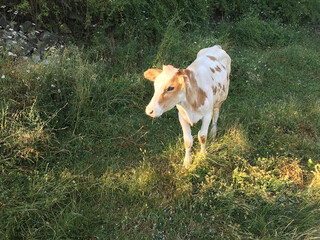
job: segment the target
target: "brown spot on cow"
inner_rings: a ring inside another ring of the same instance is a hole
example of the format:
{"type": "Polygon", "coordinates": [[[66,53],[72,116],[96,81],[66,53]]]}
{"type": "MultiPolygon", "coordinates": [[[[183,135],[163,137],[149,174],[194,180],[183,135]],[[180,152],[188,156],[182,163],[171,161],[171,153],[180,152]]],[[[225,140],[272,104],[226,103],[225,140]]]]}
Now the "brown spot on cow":
{"type": "Polygon", "coordinates": [[[193,110],[197,110],[199,107],[203,105],[207,97],[206,93],[198,86],[197,81],[195,77],[193,72],[188,69],[186,69],[184,71],[186,75],[187,74],[189,81],[190,87],[187,87],[186,90],[187,101],[191,104],[193,110]]]}
{"type": "Polygon", "coordinates": [[[219,82],[218,84],[218,85],[221,90],[222,86],[219,82]]]}
{"type": "Polygon", "coordinates": [[[210,69],[214,74],[215,72],[215,70],[214,69],[210,67],[210,69]]]}
{"type": "Polygon", "coordinates": [[[212,85],[213,95],[216,95],[217,91],[217,87],[215,86],[214,88],[212,85]]]}
{"type": "Polygon", "coordinates": [[[226,91],[225,86],[226,85],[223,85],[223,89],[221,89],[225,92],[226,91]]]}
{"type": "Polygon", "coordinates": [[[218,60],[214,57],[212,56],[211,56],[206,56],[209,58],[214,61],[218,60]]]}
{"type": "Polygon", "coordinates": [[[200,136],[199,140],[201,144],[205,144],[206,140],[206,136],[200,136]]]}
{"type": "Polygon", "coordinates": [[[216,66],[215,69],[216,71],[221,72],[221,68],[218,66],[216,66]]]}

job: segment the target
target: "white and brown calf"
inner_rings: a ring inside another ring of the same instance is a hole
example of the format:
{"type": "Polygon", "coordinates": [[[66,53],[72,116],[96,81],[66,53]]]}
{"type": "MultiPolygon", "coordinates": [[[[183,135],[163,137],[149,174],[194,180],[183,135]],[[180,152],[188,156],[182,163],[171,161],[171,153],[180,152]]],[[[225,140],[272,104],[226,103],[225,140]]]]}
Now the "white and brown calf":
{"type": "Polygon", "coordinates": [[[199,141],[201,144],[201,151],[205,154],[205,146],[209,125],[212,120],[212,125],[209,136],[214,140],[217,130],[217,122],[219,115],[221,105],[227,98],[229,86],[229,76],[231,69],[231,58],[219,45],[213,47],[200,50],[195,61],[190,66],[185,69],[178,69],[170,65],[163,66],[163,70],[155,69],[149,69],[144,73],[144,77],[154,82],[154,94],[150,102],[146,108],[146,114],[152,117],[159,117],[165,112],[176,106],[179,112],[179,120],[183,130],[184,144],[186,149],[184,161],[184,165],[187,169],[191,163],[190,152],[193,142],[190,125],[192,126],[202,119],[202,125],[198,135],[199,141]]]}

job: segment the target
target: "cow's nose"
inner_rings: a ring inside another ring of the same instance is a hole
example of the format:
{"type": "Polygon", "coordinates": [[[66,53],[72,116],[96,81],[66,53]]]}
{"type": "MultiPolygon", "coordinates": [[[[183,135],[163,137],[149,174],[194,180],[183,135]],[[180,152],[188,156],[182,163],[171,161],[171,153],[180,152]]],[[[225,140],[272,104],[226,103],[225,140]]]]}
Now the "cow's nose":
{"type": "Polygon", "coordinates": [[[145,111],[147,115],[152,116],[152,115],[154,112],[154,110],[149,108],[148,106],[145,111]]]}

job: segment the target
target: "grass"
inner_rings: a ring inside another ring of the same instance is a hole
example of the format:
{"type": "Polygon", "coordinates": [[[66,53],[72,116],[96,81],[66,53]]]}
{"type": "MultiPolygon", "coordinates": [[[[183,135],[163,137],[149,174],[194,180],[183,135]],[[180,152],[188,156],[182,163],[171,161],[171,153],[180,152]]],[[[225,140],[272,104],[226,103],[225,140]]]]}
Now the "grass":
{"type": "Polygon", "coordinates": [[[316,239],[320,237],[319,172],[320,156],[320,87],[319,83],[320,53],[319,49],[320,39],[310,27],[297,28],[247,17],[242,23],[221,23],[213,31],[183,32],[183,28],[170,24],[159,46],[141,44],[137,41],[120,43],[111,55],[107,46],[100,45],[84,49],[74,46],[68,46],[63,53],[52,53],[48,60],[36,64],[5,57],[0,58],[1,75],[0,94],[1,98],[0,127],[0,171],[0,238],[5,239],[290,239],[316,239]],[[152,84],[143,79],[143,71],[149,67],[170,63],[182,68],[187,67],[200,49],[219,43],[228,51],[233,61],[229,99],[224,103],[218,125],[218,135],[216,141],[208,145],[208,153],[205,157],[198,154],[200,148],[196,136],[199,124],[193,130],[195,141],[192,156],[194,163],[188,172],[182,166],[184,151],[182,136],[176,110],[172,110],[159,119],[150,119],[144,113],[144,108],[152,96],[152,84]],[[246,24],[256,28],[245,29],[246,24]],[[261,36],[271,37],[262,41],[261,36]]]}

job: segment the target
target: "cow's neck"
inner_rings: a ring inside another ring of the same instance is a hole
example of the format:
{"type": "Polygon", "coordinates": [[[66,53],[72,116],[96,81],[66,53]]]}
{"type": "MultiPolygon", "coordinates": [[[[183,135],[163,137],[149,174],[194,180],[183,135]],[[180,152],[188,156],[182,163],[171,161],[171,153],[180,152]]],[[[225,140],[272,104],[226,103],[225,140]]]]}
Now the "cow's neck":
{"type": "Polygon", "coordinates": [[[203,93],[205,96],[205,93],[199,88],[193,73],[189,70],[187,68],[185,73],[187,74],[188,78],[186,82],[186,88],[185,86],[184,96],[182,97],[182,101],[178,104],[176,106],[180,113],[188,123],[192,126],[199,120],[201,116],[200,115],[197,111],[200,105],[199,105],[203,100],[203,93]]]}
{"type": "Polygon", "coordinates": [[[204,103],[207,96],[205,92],[198,86],[198,82],[196,78],[196,74],[192,71],[188,69],[184,69],[185,73],[187,76],[185,87],[185,100],[184,105],[189,108],[196,112],[204,103]]]}

